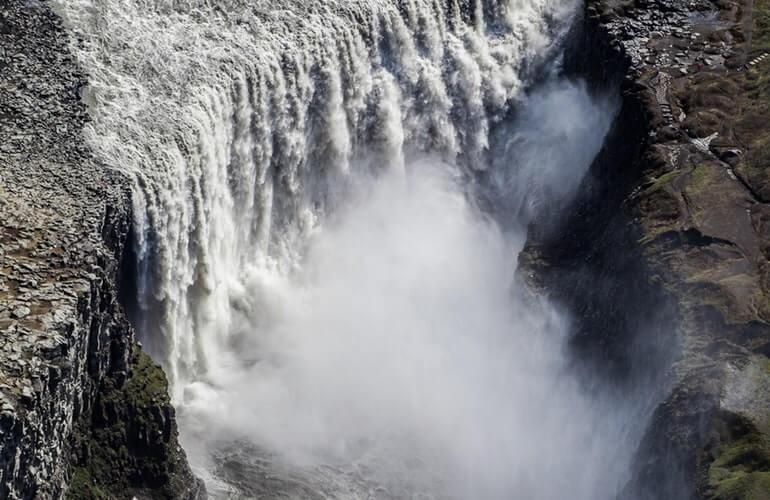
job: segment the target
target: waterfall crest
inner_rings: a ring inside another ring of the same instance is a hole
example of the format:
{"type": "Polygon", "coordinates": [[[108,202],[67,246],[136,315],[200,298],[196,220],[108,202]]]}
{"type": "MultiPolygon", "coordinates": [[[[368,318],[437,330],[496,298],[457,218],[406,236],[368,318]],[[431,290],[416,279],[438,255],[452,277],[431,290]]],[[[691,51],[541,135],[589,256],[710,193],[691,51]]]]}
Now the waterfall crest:
{"type": "Polygon", "coordinates": [[[63,1],[59,8],[77,38],[80,58],[90,75],[87,101],[92,104],[94,121],[86,132],[107,165],[128,172],[135,180],[136,244],[140,262],[139,298],[144,320],[141,330],[152,351],[163,358],[178,401],[180,388],[206,372],[209,362],[228,335],[229,290],[234,271],[256,258],[265,258],[284,268],[296,265],[298,243],[311,232],[337,191],[343,190],[351,168],[402,168],[406,157],[431,152],[452,163],[461,161],[470,168],[485,168],[490,124],[503,117],[519,94],[530,69],[555,49],[554,40],[575,6],[556,0],[474,2],[418,0],[396,2],[371,0],[310,2],[188,1],[131,0],[123,2],[63,1]]]}
{"type": "Polygon", "coordinates": [[[569,202],[610,126],[615,111],[611,99],[591,95],[581,83],[564,81],[557,73],[561,44],[577,6],[575,0],[274,0],[72,0],[58,4],[91,82],[85,94],[93,119],[86,136],[105,165],[125,172],[134,183],[134,242],[137,258],[137,328],[146,346],[167,370],[183,423],[183,436],[214,496],[316,498],[610,498],[621,484],[638,430],[607,410],[609,403],[587,396],[568,372],[563,346],[570,322],[548,302],[530,297],[515,277],[516,259],[538,207],[569,202]],[[529,91],[536,76],[546,82],[529,91]]]}

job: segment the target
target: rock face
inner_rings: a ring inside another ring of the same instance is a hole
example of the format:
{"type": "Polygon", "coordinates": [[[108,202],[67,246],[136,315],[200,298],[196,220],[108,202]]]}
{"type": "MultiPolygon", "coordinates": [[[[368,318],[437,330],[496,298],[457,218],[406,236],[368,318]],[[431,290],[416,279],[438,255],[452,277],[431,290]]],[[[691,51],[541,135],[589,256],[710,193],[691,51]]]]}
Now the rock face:
{"type": "Polygon", "coordinates": [[[120,175],[95,161],[81,139],[80,131],[88,116],[79,94],[85,81],[70,56],[60,21],[43,2],[29,1],[0,1],[0,498],[156,498],[194,498],[204,494],[200,482],[195,479],[177,442],[177,433],[164,375],[140,350],[116,297],[120,263],[129,228],[130,196],[120,175]]]}
{"type": "Polygon", "coordinates": [[[572,217],[557,234],[539,234],[535,226],[523,263],[538,271],[539,285],[576,312],[580,327],[573,344],[590,364],[615,378],[619,386],[633,387],[652,380],[662,388],[659,402],[637,456],[636,465],[624,497],[641,499],[682,498],[770,498],[770,241],[770,56],[770,4],[767,0],[588,0],[567,66],[598,86],[620,84],[623,103],[616,127],[594,167],[572,217]],[[555,276],[576,276],[560,283],[555,276]],[[588,285],[578,277],[595,276],[588,285]]]}

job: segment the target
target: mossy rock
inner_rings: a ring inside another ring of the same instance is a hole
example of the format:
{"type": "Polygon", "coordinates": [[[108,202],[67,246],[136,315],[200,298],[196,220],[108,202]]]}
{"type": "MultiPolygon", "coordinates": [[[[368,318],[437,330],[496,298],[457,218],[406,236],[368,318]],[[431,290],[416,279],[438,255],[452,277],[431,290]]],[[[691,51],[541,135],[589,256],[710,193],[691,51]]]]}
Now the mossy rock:
{"type": "Polygon", "coordinates": [[[713,461],[708,468],[708,485],[705,497],[712,500],[770,500],[770,443],[767,434],[763,433],[749,420],[743,416],[722,410],[717,427],[719,434],[713,461]]]}
{"type": "Polygon", "coordinates": [[[144,352],[134,347],[128,375],[116,374],[106,378],[103,382],[89,422],[83,422],[76,433],[74,451],[76,464],[73,468],[67,499],[129,499],[133,497],[165,499],[196,498],[204,491],[199,480],[193,476],[187,464],[185,455],[178,443],[174,414],[168,394],[168,384],[163,372],[144,352]]]}

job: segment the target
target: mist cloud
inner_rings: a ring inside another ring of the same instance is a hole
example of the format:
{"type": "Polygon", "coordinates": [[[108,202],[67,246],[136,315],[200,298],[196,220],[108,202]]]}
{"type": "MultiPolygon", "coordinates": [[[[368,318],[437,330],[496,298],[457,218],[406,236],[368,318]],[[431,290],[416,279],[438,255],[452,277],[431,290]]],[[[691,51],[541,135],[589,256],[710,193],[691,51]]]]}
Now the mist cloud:
{"type": "MultiPolygon", "coordinates": [[[[544,301],[531,298],[516,278],[517,257],[526,235],[520,230],[503,232],[495,221],[475,208],[454,167],[429,158],[392,171],[358,178],[350,197],[310,236],[302,265],[288,274],[266,260],[247,268],[231,295],[235,311],[233,345],[228,361],[211,368],[206,379],[188,387],[182,409],[193,434],[213,439],[208,448],[227,442],[248,441],[273,452],[285,462],[311,471],[326,464],[359,464],[367,481],[389,488],[408,488],[456,498],[607,498],[623,476],[615,448],[628,436],[604,404],[586,397],[568,372],[563,348],[569,320],[544,301]]],[[[573,192],[602,142],[594,137],[598,125],[608,128],[613,109],[596,104],[583,87],[560,84],[534,95],[522,115],[527,125],[520,124],[507,181],[531,188],[521,197],[549,196],[558,201],[573,192]]]]}

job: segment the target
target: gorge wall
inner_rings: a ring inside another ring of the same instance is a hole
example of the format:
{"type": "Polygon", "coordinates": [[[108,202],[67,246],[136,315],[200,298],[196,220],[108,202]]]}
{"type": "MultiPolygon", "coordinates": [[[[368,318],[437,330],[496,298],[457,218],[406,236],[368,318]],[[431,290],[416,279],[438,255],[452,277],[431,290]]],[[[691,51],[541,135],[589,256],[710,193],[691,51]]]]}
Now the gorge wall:
{"type": "MultiPolygon", "coordinates": [[[[586,76],[595,87],[622,86],[622,108],[602,153],[597,157],[567,222],[534,224],[522,260],[533,285],[574,312],[578,326],[571,344],[581,363],[603,375],[600,384],[618,392],[653,384],[660,402],[635,461],[634,474],[624,494],[629,498],[759,498],[770,489],[770,355],[767,200],[769,60],[750,63],[770,48],[768,1],[622,1],[588,0],[565,61],[569,73],[586,76]]],[[[96,161],[80,136],[87,116],[80,92],[86,80],[74,62],[60,21],[43,1],[0,1],[0,410],[0,498],[107,497],[194,498],[204,495],[178,444],[175,417],[163,372],[142,353],[116,295],[131,222],[131,185],[122,175],[96,161]]]]}
{"type": "Polygon", "coordinates": [[[130,193],[123,178],[96,162],[82,140],[81,130],[88,117],[79,96],[86,79],[72,59],[61,22],[44,2],[0,1],[0,279],[0,498],[59,498],[66,493],[73,498],[195,498],[203,490],[188,468],[184,454],[177,443],[176,426],[163,373],[141,351],[116,297],[119,263],[125,249],[130,220],[130,193]]]}
{"type": "Polygon", "coordinates": [[[767,2],[588,1],[568,65],[598,85],[621,80],[623,104],[617,123],[584,186],[573,216],[557,234],[540,235],[535,226],[525,260],[541,274],[539,285],[578,312],[581,319],[573,346],[595,364],[606,365],[608,376],[622,387],[649,376],[666,389],[637,455],[633,478],[623,494],[629,498],[764,498],[770,490],[770,449],[768,445],[770,394],[768,302],[768,242],[766,176],[770,109],[767,58],[770,17],[767,2]],[[585,276],[605,276],[587,284],[585,276]]]}

